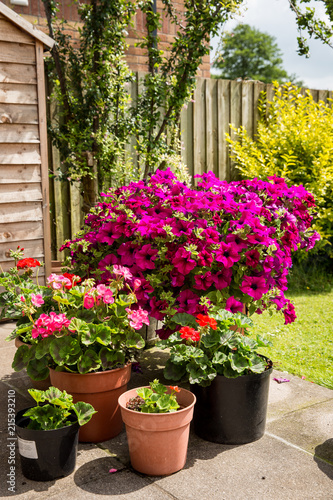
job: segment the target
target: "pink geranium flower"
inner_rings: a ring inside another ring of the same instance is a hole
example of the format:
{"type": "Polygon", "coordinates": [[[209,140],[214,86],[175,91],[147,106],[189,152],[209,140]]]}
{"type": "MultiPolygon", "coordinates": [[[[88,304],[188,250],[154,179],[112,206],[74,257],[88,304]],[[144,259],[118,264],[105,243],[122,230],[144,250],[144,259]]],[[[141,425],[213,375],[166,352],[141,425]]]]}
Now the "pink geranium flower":
{"type": "Polygon", "coordinates": [[[32,293],[31,296],[31,301],[34,306],[39,307],[43,304],[44,304],[44,301],[41,294],[36,294],[32,293]]]}

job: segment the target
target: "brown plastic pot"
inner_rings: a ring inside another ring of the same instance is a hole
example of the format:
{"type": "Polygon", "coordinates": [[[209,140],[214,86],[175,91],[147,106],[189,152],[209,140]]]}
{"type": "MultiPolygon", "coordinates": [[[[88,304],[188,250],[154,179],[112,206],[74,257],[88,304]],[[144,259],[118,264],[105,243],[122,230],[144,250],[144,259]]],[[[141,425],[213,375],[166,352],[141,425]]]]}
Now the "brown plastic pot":
{"type": "MultiPolygon", "coordinates": [[[[51,386],[50,376],[49,375],[46,379],[37,381],[30,378],[33,388],[45,391],[46,390],[51,386]]],[[[23,342],[17,336],[15,339],[15,346],[18,348],[23,345],[25,345],[31,348],[31,345],[23,342]]]]}
{"type": "Polygon", "coordinates": [[[50,376],[52,385],[61,390],[64,390],[73,396],[73,402],[83,401],[91,404],[98,413],[94,414],[90,421],[80,429],[79,436],[79,442],[91,442],[95,443],[108,440],[116,436],[121,432],[123,425],[118,400],[119,396],[127,390],[127,385],[131,376],[131,362],[124,367],[100,372],[81,374],[57,371],[50,368],[50,376]]]}
{"type": "Polygon", "coordinates": [[[126,407],[126,403],[133,397],[137,395],[137,389],[132,389],[119,397],[119,403],[123,420],[125,424],[129,449],[131,464],[133,468],[139,472],[149,475],[156,476],[169,475],[182,469],[186,462],[189,435],[190,423],[193,417],[193,410],[196,399],[193,393],[187,390],[182,389],[176,394],[177,400],[182,409],[172,413],[143,413],[131,410],[126,407]]]}

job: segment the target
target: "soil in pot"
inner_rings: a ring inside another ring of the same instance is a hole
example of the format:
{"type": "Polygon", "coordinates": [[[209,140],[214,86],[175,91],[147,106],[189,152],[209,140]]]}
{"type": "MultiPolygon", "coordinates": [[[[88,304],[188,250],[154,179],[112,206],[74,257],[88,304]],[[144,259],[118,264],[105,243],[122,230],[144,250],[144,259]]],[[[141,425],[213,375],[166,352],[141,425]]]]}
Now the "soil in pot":
{"type": "Polygon", "coordinates": [[[53,430],[34,430],[26,428],[30,420],[29,418],[22,415],[29,409],[27,408],[18,412],[15,419],[21,465],[23,475],[28,479],[38,481],[48,481],[67,476],[73,472],[75,467],[78,445],[79,424],[75,421],[72,425],[53,430]]]}

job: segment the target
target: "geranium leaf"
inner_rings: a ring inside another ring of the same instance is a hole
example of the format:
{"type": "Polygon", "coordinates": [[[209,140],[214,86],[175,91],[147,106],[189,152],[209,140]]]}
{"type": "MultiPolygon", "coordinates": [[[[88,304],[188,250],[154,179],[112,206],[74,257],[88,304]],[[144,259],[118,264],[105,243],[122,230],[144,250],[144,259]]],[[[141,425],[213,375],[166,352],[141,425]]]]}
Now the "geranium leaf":
{"type": "Polygon", "coordinates": [[[88,403],[80,401],[74,404],[73,408],[77,416],[79,425],[81,426],[84,425],[89,422],[92,416],[98,412],[94,410],[93,406],[88,403]]]}
{"type": "Polygon", "coordinates": [[[179,364],[177,365],[172,363],[170,359],[169,358],[164,369],[164,375],[166,379],[171,380],[177,381],[182,379],[186,373],[186,366],[184,365],[179,364]]]}
{"type": "Polygon", "coordinates": [[[17,350],[14,356],[14,359],[12,364],[12,368],[16,371],[20,371],[25,368],[26,368],[29,362],[34,356],[35,352],[35,348],[30,348],[26,345],[21,345],[17,350]]]}
{"type": "Polygon", "coordinates": [[[87,351],[83,353],[79,360],[78,359],[77,365],[79,373],[83,374],[88,372],[95,371],[101,366],[101,362],[100,358],[96,352],[91,349],[87,349],[87,351]]]}

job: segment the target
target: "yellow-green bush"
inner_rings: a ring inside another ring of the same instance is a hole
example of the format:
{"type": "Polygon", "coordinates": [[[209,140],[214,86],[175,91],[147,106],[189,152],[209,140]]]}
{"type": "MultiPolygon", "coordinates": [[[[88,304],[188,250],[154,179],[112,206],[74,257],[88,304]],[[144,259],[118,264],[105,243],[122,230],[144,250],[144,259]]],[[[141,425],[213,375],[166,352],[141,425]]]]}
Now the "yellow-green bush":
{"type": "Polygon", "coordinates": [[[325,248],[325,252],[329,257],[333,258],[333,118],[332,99],[327,103],[314,101],[309,91],[302,95],[296,86],[288,85],[280,87],[276,84],[273,101],[269,102],[267,107],[262,99],[259,106],[260,116],[257,133],[254,140],[249,136],[244,128],[234,129],[238,137],[234,142],[228,135],[232,157],[243,178],[253,178],[257,177],[265,180],[268,176],[275,175],[285,178],[288,185],[297,185],[301,184],[314,195],[318,208],[318,214],[316,222],[316,227],[323,239],[317,247],[321,249],[325,248]]]}

